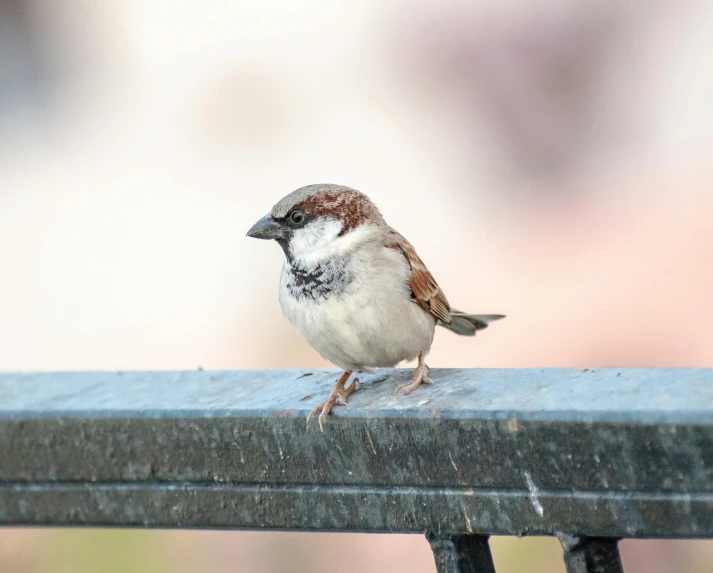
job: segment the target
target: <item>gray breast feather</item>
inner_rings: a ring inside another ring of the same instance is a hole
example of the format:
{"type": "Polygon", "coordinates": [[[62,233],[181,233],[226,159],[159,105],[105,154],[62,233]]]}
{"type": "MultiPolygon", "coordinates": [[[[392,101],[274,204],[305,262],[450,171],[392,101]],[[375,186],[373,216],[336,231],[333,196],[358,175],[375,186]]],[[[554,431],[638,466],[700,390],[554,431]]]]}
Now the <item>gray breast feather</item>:
{"type": "Polygon", "coordinates": [[[342,293],[353,280],[353,274],[347,271],[344,261],[336,260],[328,260],[311,269],[305,268],[293,261],[288,267],[285,285],[290,294],[296,298],[308,298],[313,300],[327,298],[342,293]]]}

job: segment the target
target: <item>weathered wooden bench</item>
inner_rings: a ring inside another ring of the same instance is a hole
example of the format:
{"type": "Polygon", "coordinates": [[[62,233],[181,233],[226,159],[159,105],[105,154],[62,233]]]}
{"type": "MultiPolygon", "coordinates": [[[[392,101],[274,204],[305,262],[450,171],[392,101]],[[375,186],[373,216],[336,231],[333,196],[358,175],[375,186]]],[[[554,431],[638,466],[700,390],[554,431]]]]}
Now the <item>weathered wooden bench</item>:
{"type": "Polygon", "coordinates": [[[568,572],[622,572],[617,546],[620,538],[713,538],[713,369],[479,369],[432,371],[433,384],[405,397],[393,397],[393,387],[410,376],[406,369],[366,375],[347,407],[337,408],[322,433],[314,420],[308,427],[304,416],[329,393],[336,371],[230,371],[0,374],[0,525],[256,529],[425,533],[434,551],[438,572],[494,572],[488,535],[549,535],[561,538],[568,572]]]}

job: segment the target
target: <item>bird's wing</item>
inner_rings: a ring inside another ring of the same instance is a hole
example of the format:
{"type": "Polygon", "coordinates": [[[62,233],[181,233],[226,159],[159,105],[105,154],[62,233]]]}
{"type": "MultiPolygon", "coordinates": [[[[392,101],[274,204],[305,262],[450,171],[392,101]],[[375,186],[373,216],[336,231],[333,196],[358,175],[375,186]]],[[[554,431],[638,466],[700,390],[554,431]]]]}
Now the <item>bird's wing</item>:
{"type": "Polygon", "coordinates": [[[387,247],[401,252],[408,263],[411,273],[408,282],[414,302],[433,315],[439,320],[447,324],[452,322],[450,307],[445,295],[411,244],[399,233],[391,229],[388,236],[387,247]]]}

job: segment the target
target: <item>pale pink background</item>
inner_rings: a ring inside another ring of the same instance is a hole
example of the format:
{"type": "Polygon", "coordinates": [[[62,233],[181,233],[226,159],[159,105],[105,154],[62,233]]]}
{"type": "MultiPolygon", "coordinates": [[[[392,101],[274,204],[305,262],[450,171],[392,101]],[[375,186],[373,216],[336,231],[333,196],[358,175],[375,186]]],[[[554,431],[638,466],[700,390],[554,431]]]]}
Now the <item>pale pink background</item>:
{"type": "MultiPolygon", "coordinates": [[[[713,4],[705,0],[657,1],[424,2],[365,0],[337,3],[326,0],[257,2],[103,0],[56,3],[45,0],[0,0],[0,370],[255,368],[327,365],[288,325],[277,304],[277,281],[282,255],[278,246],[245,239],[245,230],[285,193],[310,182],[351,184],[373,196],[390,223],[412,241],[455,306],[474,312],[505,312],[509,317],[473,340],[439,332],[428,364],[435,367],[713,366],[713,72],[713,4]]],[[[428,547],[422,537],[271,533],[0,530],[0,571],[19,573],[123,571],[286,572],[435,571],[428,547]]],[[[702,572],[713,569],[713,543],[624,542],[622,551],[627,573],[702,572]]],[[[495,539],[493,545],[498,565],[505,572],[563,572],[558,544],[550,539],[495,539]]]]}

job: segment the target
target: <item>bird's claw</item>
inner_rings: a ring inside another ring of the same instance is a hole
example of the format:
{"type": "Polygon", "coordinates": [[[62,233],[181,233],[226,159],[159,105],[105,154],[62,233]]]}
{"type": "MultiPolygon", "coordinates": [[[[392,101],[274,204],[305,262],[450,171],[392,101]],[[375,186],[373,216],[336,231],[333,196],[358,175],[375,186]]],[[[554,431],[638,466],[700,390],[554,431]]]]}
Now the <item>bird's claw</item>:
{"type": "Polygon", "coordinates": [[[424,363],[416,368],[414,374],[409,382],[397,386],[394,391],[395,396],[400,394],[405,396],[409,394],[422,384],[433,384],[427,373],[431,369],[424,363]]]}
{"type": "Polygon", "coordinates": [[[306,423],[309,424],[310,418],[320,412],[318,419],[320,430],[323,432],[324,423],[326,423],[327,417],[335,405],[347,405],[348,398],[356,389],[358,378],[355,378],[348,387],[335,387],[326,401],[315,407],[307,416],[306,423]]]}

